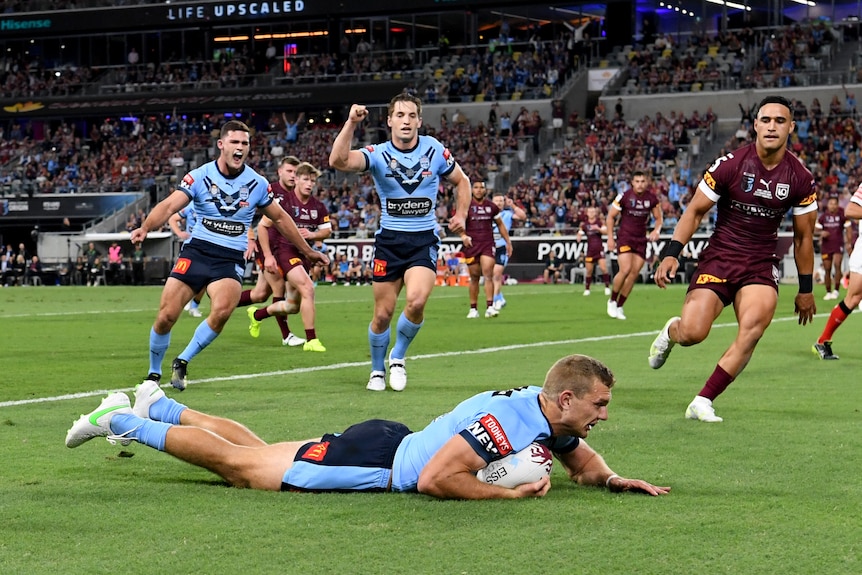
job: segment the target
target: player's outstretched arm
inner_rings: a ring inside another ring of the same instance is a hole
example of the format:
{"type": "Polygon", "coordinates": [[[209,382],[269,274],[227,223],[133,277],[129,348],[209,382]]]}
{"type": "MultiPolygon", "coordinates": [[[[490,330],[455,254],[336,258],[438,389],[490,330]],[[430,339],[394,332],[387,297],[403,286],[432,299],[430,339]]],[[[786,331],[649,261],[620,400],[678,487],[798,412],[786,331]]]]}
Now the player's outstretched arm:
{"type": "Polygon", "coordinates": [[[558,459],[563,465],[571,479],[582,485],[604,487],[613,492],[620,492],[627,491],[643,493],[653,496],[662,495],[669,493],[670,487],[655,486],[643,480],[624,478],[613,472],[601,455],[591,448],[585,441],[581,440],[577,448],[570,452],[558,455],[558,459]]]}
{"type": "Polygon", "coordinates": [[[812,321],[816,311],[816,304],[813,295],[813,287],[814,249],[813,242],[814,232],[817,220],[817,211],[813,210],[806,213],[793,217],[794,243],[794,256],[799,279],[799,291],[795,297],[794,308],[794,313],[798,315],[798,323],[803,326],[812,321]]]}
{"type": "Polygon", "coordinates": [[[335,140],[332,147],[329,159],[330,166],[338,171],[356,172],[366,169],[366,162],[364,154],[357,150],[351,150],[351,146],[355,129],[367,116],[368,112],[365,106],[355,104],[351,106],[348,118],[335,140]]]}
{"type": "Polygon", "coordinates": [[[486,483],[477,479],[476,472],[486,466],[485,462],[459,434],[448,440],[432,457],[420,473],[417,489],[421,493],[444,499],[506,499],[543,496],[550,487],[550,481],[541,481],[522,485],[512,489],[486,483]]]}
{"type": "MultiPolygon", "coordinates": [[[[685,246],[698,228],[703,218],[716,203],[702,192],[698,190],[683,213],[674,229],[671,242],[676,242],[685,246]]],[[[655,272],[655,281],[659,288],[664,288],[673,279],[679,266],[678,254],[665,255],[655,272]]]]}
{"type": "Polygon", "coordinates": [[[171,215],[183,209],[190,201],[189,196],[184,192],[180,190],[175,190],[172,194],[157,204],[150,212],[140,227],[131,233],[131,240],[133,244],[144,240],[149,232],[160,228],[167,222],[171,215]]]}

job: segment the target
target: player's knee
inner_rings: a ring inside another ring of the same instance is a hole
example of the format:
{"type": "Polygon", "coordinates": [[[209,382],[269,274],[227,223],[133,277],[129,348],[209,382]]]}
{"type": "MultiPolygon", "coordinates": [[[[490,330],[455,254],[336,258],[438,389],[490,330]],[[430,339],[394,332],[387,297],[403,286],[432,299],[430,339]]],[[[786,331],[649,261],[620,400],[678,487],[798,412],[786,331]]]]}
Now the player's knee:
{"type": "Polygon", "coordinates": [[[704,327],[699,325],[692,325],[680,321],[677,325],[677,331],[674,338],[677,343],[684,347],[698,344],[705,340],[709,332],[709,326],[704,327]]]}

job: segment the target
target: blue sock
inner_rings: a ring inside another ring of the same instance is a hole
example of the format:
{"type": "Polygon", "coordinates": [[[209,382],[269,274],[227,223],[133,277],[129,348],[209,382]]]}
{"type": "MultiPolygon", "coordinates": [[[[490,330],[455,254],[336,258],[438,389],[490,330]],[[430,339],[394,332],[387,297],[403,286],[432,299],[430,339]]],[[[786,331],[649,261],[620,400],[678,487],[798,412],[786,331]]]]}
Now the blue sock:
{"type": "Polygon", "coordinates": [[[150,357],[150,362],[149,373],[162,374],[161,366],[166,352],[169,347],[171,336],[170,332],[163,335],[158,334],[151,328],[149,343],[150,357]]]}
{"type": "Polygon", "coordinates": [[[386,352],[389,346],[390,340],[390,328],[388,327],[383,333],[379,334],[372,332],[369,325],[368,335],[371,357],[372,371],[385,371],[385,366],[386,352]]]}
{"type": "Polygon", "coordinates": [[[192,339],[184,350],[179,354],[178,358],[188,362],[210,344],[219,334],[213,330],[208,324],[205,319],[196,329],[192,339]]]}
{"type": "Polygon", "coordinates": [[[198,309],[199,306],[199,302],[198,302],[193,299],[190,303],[190,309],[198,309]]]}
{"type": "Polygon", "coordinates": [[[391,353],[391,357],[398,359],[403,359],[406,355],[408,347],[415,337],[424,322],[418,324],[414,323],[407,319],[402,311],[397,322],[397,332],[395,344],[391,353]]]}
{"type": "Polygon", "coordinates": [[[127,414],[123,413],[114,415],[111,419],[110,424],[110,428],[113,433],[119,435],[130,433],[127,437],[145,445],[152,447],[160,451],[164,451],[165,440],[168,429],[173,426],[169,424],[140,418],[132,414],[127,414]]]}
{"type": "Polygon", "coordinates": [[[169,397],[164,396],[150,406],[149,411],[149,415],[150,419],[161,422],[172,424],[180,424],[180,414],[188,408],[184,405],[169,397]]]}
{"type": "Polygon", "coordinates": [[[502,294],[498,294],[493,296],[493,300],[494,302],[499,301],[502,299],[502,294]]]}

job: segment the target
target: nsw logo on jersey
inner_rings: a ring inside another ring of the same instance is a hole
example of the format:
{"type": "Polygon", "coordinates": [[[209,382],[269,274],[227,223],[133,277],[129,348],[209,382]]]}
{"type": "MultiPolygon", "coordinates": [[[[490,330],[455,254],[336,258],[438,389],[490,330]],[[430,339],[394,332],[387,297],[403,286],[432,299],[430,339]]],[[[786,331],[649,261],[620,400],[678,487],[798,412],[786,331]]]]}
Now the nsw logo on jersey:
{"type": "Polygon", "coordinates": [[[487,414],[477,421],[468,426],[467,430],[477,441],[487,453],[501,457],[507,455],[514,450],[506,435],[502,427],[493,415],[487,414]]]}
{"type": "MultiPolygon", "coordinates": [[[[422,155],[418,161],[410,165],[406,165],[393,155],[387,152],[383,152],[383,157],[386,161],[389,171],[386,175],[387,178],[394,178],[406,193],[411,194],[421,185],[425,178],[431,176],[430,167],[435,151],[433,148],[429,148],[426,153],[422,155]]],[[[408,156],[404,156],[405,161],[408,156]]]]}
{"type": "Polygon", "coordinates": [[[206,201],[211,202],[221,215],[228,217],[235,215],[239,209],[249,206],[248,201],[252,191],[259,184],[254,180],[240,185],[236,192],[223,191],[216,182],[209,178],[205,178],[204,183],[208,186],[209,192],[209,197],[206,201]]]}

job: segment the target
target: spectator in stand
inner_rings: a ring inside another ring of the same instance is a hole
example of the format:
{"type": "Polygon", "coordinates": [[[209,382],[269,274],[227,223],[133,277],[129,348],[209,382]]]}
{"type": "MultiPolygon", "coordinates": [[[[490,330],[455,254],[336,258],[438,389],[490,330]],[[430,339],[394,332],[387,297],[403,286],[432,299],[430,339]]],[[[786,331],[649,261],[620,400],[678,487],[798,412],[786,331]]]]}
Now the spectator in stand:
{"type": "Polygon", "coordinates": [[[121,271],[123,267],[123,258],[122,249],[116,241],[110,245],[108,252],[108,269],[110,272],[110,276],[109,283],[116,285],[122,282],[121,271]]]}

